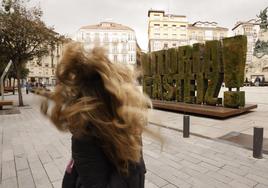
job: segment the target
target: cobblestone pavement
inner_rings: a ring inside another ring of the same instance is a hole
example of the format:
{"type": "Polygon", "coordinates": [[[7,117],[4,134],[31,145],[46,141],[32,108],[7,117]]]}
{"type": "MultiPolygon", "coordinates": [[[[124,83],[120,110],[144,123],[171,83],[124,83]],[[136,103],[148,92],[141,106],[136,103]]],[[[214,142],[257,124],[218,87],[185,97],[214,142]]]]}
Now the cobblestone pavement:
{"type": "MultiPolygon", "coordinates": [[[[208,188],[213,187],[233,187],[237,188],[250,187],[262,188],[263,187],[268,187],[268,156],[264,154],[264,159],[258,160],[251,158],[252,152],[244,149],[207,139],[192,136],[187,139],[183,139],[181,133],[167,129],[151,126],[155,131],[159,131],[165,140],[164,147],[161,149],[160,143],[144,134],[144,156],[147,168],[146,179],[146,188],[202,187],[208,188]]],[[[40,98],[31,95],[25,96],[25,103],[31,106],[20,108],[21,114],[9,115],[0,115],[0,140],[2,141],[0,145],[0,160],[1,170],[0,172],[1,182],[0,188],[60,188],[65,166],[70,157],[70,134],[58,132],[49,121],[40,114],[38,105],[40,98]]]]}

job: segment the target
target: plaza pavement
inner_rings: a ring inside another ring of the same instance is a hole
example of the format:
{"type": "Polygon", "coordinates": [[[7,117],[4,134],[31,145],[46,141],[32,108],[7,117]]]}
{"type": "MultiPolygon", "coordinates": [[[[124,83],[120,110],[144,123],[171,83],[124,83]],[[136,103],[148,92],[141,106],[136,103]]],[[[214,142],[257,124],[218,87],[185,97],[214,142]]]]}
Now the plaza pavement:
{"type": "MultiPolygon", "coordinates": [[[[190,131],[195,134],[200,135],[211,138],[218,138],[223,136],[231,132],[245,133],[246,134],[252,135],[254,126],[264,127],[264,137],[268,139],[268,87],[246,87],[241,89],[241,90],[246,92],[246,103],[253,104],[258,104],[258,108],[253,110],[249,113],[234,117],[225,119],[215,119],[206,117],[191,115],[190,120],[191,124],[190,131]]],[[[150,115],[149,122],[161,126],[174,128],[175,129],[182,130],[183,124],[183,114],[176,113],[163,111],[159,110],[151,110],[150,115]]],[[[224,89],[219,95],[222,96],[224,89]]]]}
{"type": "MultiPolygon", "coordinates": [[[[146,188],[204,187],[204,188],[217,187],[233,187],[237,188],[250,187],[254,187],[259,188],[268,187],[268,156],[265,154],[263,159],[253,159],[251,151],[223,143],[217,142],[211,139],[206,139],[194,136],[184,139],[179,132],[153,125],[149,125],[153,130],[158,131],[165,141],[163,146],[156,140],[144,134],[144,157],[147,168],[146,179],[146,188]]],[[[25,102],[28,106],[20,108],[20,114],[8,115],[0,115],[0,160],[0,184],[0,188],[60,188],[65,166],[70,157],[70,134],[57,131],[50,122],[40,114],[39,108],[40,98],[31,94],[24,96],[25,102]]],[[[267,103],[266,99],[267,93],[263,92],[263,101],[256,95],[257,102],[262,102],[262,105],[254,113],[246,114],[243,119],[240,117],[229,120],[220,121],[207,118],[195,117],[191,117],[192,125],[195,121],[196,126],[209,127],[206,122],[214,122],[220,126],[231,128],[228,124],[232,124],[234,127],[245,124],[244,119],[252,121],[262,121],[265,125],[267,118],[267,103]],[[243,121],[239,124],[235,123],[241,121],[243,121]]],[[[158,114],[158,119],[161,123],[170,122],[177,122],[176,127],[180,124],[182,115],[164,112],[153,111],[158,114]]],[[[7,99],[14,99],[18,96],[8,96],[7,99]]],[[[252,91],[252,97],[256,94],[252,91]]]]}

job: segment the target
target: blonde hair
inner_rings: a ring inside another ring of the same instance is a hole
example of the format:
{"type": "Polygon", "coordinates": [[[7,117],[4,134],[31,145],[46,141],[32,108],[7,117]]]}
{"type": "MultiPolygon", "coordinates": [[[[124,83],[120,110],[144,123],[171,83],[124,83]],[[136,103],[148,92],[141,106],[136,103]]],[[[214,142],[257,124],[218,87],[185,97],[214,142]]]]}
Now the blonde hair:
{"type": "Polygon", "coordinates": [[[89,52],[86,52],[80,43],[70,43],[67,47],[61,60],[57,67],[56,76],[58,83],[55,88],[54,92],[43,94],[49,99],[55,102],[50,114],[48,111],[49,105],[48,101],[42,102],[41,111],[48,116],[60,131],[70,131],[75,136],[90,136],[94,134],[101,142],[104,152],[117,168],[120,173],[128,173],[128,162],[139,162],[141,155],[141,133],[147,124],[147,115],[148,107],[151,107],[151,100],[146,96],[135,86],[137,74],[124,65],[111,63],[102,49],[96,48],[89,52]],[[87,129],[89,124],[92,129],[87,129]]]}

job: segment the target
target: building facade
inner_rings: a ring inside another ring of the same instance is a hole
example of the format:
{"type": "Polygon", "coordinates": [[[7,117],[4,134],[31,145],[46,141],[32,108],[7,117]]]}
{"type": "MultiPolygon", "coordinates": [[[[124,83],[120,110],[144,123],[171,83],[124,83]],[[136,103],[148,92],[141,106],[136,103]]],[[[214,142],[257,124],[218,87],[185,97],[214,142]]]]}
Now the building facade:
{"type": "Polygon", "coordinates": [[[255,19],[251,19],[251,20],[245,22],[241,22],[241,21],[236,23],[232,30],[234,35],[246,35],[247,37],[247,54],[246,63],[247,65],[252,63],[253,61],[253,55],[255,44],[258,39],[258,34],[260,30],[260,28],[255,19]]]}
{"type": "Polygon", "coordinates": [[[94,47],[104,47],[107,51],[109,59],[113,62],[126,64],[131,67],[136,66],[136,48],[137,44],[134,30],[126,26],[119,24],[111,22],[102,22],[96,25],[90,25],[81,27],[75,35],[73,39],[83,43],[86,49],[91,49],[94,47]]]}
{"type": "Polygon", "coordinates": [[[55,76],[57,64],[59,63],[61,56],[62,56],[64,43],[62,42],[61,42],[56,45],[55,49],[51,50],[50,53],[39,60],[35,59],[27,63],[25,67],[29,69],[29,74],[27,79],[29,82],[36,83],[41,83],[45,85],[54,85],[56,84],[56,80],[55,76]]]}
{"type": "Polygon", "coordinates": [[[220,40],[228,36],[228,29],[223,27],[219,27],[217,22],[203,22],[199,21],[188,25],[188,40],[190,45],[191,45],[195,43],[204,43],[205,41],[214,40],[220,40]]]}
{"type": "Polygon", "coordinates": [[[182,15],[165,14],[165,12],[164,11],[154,10],[149,10],[148,13],[148,33],[149,47],[149,51],[156,51],[160,50],[179,46],[186,45],[188,44],[188,37],[187,33],[188,21],[186,16],[182,15]]]}
{"type": "Polygon", "coordinates": [[[187,45],[191,45],[195,43],[203,43],[208,40],[219,40],[223,38],[228,36],[228,29],[223,27],[219,27],[216,22],[203,22],[199,21],[192,24],[189,23],[186,16],[182,15],[165,14],[165,11],[153,10],[148,10],[148,31],[149,47],[149,51],[156,51],[164,49],[173,48],[179,46],[187,45]]]}

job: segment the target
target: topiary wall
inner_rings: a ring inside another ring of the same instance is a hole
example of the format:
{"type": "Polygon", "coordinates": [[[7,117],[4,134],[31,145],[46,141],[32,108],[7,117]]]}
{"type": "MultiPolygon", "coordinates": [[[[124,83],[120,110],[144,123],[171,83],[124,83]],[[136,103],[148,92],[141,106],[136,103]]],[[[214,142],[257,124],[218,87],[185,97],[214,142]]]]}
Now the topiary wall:
{"type": "Polygon", "coordinates": [[[185,46],[143,54],[141,58],[144,76],[143,81],[143,89],[152,99],[170,101],[185,102],[185,103],[214,105],[222,105],[222,99],[218,97],[223,81],[225,82],[225,86],[229,88],[229,91],[224,93],[224,106],[233,108],[242,107],[245,105],[245,93],[239,91],[239,88],[243,86],[244,73],[247,47],[247,41],[245,36],[235,36],[237,37],[226,38],[221,41],[208,41],[204,44],[195,44],[192,46],[185,46]],[[232,91],[232,88],[236,88],[237,91],[232,91]]]}

